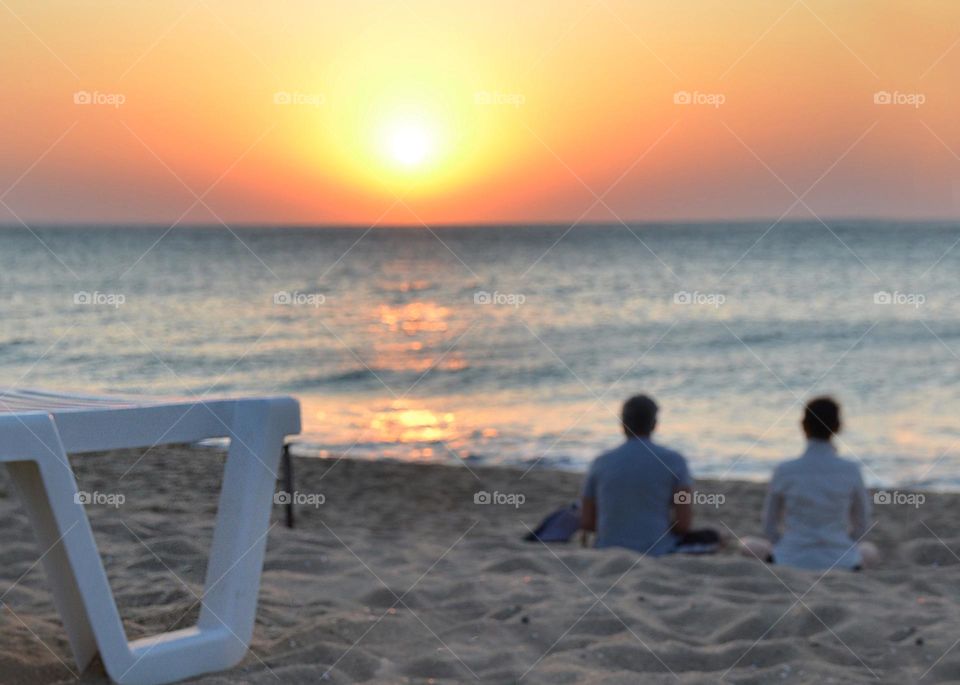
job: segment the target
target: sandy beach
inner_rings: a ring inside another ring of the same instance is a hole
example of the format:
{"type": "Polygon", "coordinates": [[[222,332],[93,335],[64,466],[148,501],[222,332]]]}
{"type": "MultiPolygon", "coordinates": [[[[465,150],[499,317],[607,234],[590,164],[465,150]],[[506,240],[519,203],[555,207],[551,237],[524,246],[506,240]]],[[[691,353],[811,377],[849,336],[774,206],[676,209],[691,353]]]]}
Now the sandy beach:
{"type": "MultiPolygon", "coordinates": [[[[631,552],[523,542],[522,538],[546,513],[576,496],[581,476],[557,471],[456,467],[378,462],[297,459],[297,491],[310,503],[299,507],[296,530],[285,529],[278,505],[269,539],[256,632],[250,652],[239,668],[193,681],[206,684],[352,682],[387,683],[676,683],[857,683],[960,682],[960,616],[956,611],[959,495],[927,493],[923,505],[893,504],[876,507],[876,524],[869,537],[888,555],[881,568],[857,574],[835,571],[825,575],[767,566],[726,551],[714,557],[645,558],[631,552]],[[504,503],[475,504],[479,491],[497,493],[504,503]]],[[[122,505],[106,497],[87,507],[130,638],[191,624],[197,616],[222,460],[217,450],[181,447],[153,450],[125,476],[138,451],[74,458],[81,491],[124,497],[122,505]]],[[[1,540],[0,683],[34,685],[77,682],[70,652],[46,587],[29,529],[5,474],[0,480],[1,540]]],[[[713,525],[732,537],[757,533],[762,486],[741,482],[701,482],[697,489],[723,504],[697,506],[697,523],[713,525]]],[[[79,679],[82,683],[109,683],[98,660],[79,679]]]]}

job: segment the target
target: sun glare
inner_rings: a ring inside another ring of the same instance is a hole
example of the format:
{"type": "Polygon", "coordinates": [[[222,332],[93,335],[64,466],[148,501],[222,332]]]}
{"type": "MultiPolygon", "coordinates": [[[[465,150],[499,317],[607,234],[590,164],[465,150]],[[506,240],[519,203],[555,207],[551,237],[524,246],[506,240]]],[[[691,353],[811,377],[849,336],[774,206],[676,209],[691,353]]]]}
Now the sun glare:
{"type": "Polygon", "coordinates": [[[412,168],[419,166],[428,159],[434,147],[430,132],[422,124],[406,122],[392,126],[389,131],[386,142],[389,156],[396,162],[405,167],[412,168]]]}
{"type": "Polygon", "coordinates": [[[391,197],[400,192],[411,199],[438,198],[446,191],[464,185],[503,161],[498,154],[515,134],[498,129],[504,111],[476,105],[475,84],[489,81],[488,68],[450,37],[399,36],[387,27],[380,27],[350,48],[336,64],[337,70],[315,75],[323,81],[324,107],[302,112],[317,121],[318,145],[305,147],[297,136],[289,138],[293,154],[308,155],[310,162],[326,172],[335,167],[338,182],[348,183],[359,191],[375,196],[391,197]],[[440,64],[435,57],[442,50],[451,57],[440,64]]]}

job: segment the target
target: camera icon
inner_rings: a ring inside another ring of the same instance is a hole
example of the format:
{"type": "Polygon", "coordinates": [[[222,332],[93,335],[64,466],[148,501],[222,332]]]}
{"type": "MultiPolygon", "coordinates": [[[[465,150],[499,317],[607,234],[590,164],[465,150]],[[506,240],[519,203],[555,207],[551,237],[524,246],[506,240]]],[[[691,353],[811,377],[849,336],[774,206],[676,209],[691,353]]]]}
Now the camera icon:
{"type": "Polygon", "coordinates": [[[893,97],[891,93],[887,91],[879,91],[874,94],[874,104],[881,105],[888,105],[892,103],[893,97]]]}
{"type": "Polygon", "coordinates": [[[74,294],[73,299],[74,304],[81,305],[87,305],[92,303],[92,296],[89,292],[85,291],[81,291],[74,294]]]}
{"type": "Polygon", "coordinates": [[[293,302],[293,298],[292,294],[288,291],[279,291],[274,294],[273,299],[275,305],[291,305],[293,302]]]}
{"type": "Polygon", "coordinates": [[[874,303],[877,304],[884,305],[891,304],[893,300],[893,296],[890,292],[886,291],[879,291],[874,294],[874,303]]]}
{"type": "Polygon", "coordinates": [[[490,493],[486,491],[479,491],[474,494],[474,503],[482,505],[490,504],[492,501],[492,497],[490,493]]]}
{"type": "Polygon", "coordinates": [[[873,499],[875,504],[879,505],[883,505],[892,503],[892,496],[890,492],[886,491],[877,491],[874,495],[873,499]]]}
{"type": "Polygon", "coordinates": [[[479,91],[474,93],[474,100],[475,104],[480,105],[488,105],[492,104],[492,97],[490,92],[484,91],[479,91]]]}
{"type": "Polygon", "coordinates": [[[680,291],[674,294],[674,303],[686,305],[691,304],[693,300],[693,296],[690,292],[686,291],[680,291]]]}
{"type": "Polygon", "coordinates": [[[290,105],[292,102],[292,97],[290,93],[286,91],[279,91],[274,93],[273,98],[273,103],[276,105],[290,105]]]}
{"type": "Polygon", "coordinates": [[[293,500],[292,495],[289,493],[284,491],[280,491],[274,494],[274,503],[277,505],[284,505],[291,504],[293,500]]]}
{"type": "Polygon", "coordinates": [[[492,304],[493,298],[490,292],[484,291],[479,291],[474,294],[474,303],[478,305],[487,305],[492,304]]]}
{"type": "Polygon", "coordinates": [[[87,105],[91,104],[92,100],[92,96],[90,92],[86,91],[78,91],[73,94],[73,98],[74,104],[81,105],[87,105]]]}
{"type": "Polygon", "coordinates": [[[674,504],[692,504],[692,493],[684,491],[674,493],[674,504]]]}
{"type": "Polygon", "coordinates": [[[673,100],[674,104],[679,105],[688,105],[692,103],[692,94],[688,91],[676,91],[673,96],[673,100]]]}
{"type": "Polygon", "coordinates": [[[80,491],[74,494],[74,503],[82,505],[88,505],[92,503],[92,496],[88,493],[84,491],[80,491]]]}

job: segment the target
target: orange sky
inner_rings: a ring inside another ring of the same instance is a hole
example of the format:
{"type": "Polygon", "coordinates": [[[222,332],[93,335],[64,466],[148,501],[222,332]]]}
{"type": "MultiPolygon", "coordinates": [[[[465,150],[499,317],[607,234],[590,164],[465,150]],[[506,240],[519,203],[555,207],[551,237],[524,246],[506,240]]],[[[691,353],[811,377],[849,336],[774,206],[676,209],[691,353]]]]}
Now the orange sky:
{"type": "Polygon", "coordinates": [[[411,223],[697,219],[794,216],[957,217],[960,205],[960,3],[934,0],[765,0],[672,2],[644,0],[433,2],[216,2],[120,3],[5,0],[0,9],[0,83],[3,87],[0,222],[82,222],[411,223]]]}

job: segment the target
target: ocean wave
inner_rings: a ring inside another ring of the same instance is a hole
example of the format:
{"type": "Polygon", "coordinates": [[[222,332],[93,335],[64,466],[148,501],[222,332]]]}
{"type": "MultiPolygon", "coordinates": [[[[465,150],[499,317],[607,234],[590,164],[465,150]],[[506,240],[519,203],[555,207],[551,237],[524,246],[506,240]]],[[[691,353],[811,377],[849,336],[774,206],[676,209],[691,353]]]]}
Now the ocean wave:
{"type": "Polygon", "coordinates": [[[322,387],[333,386],[371,386],[382,387],[381,383],[391,386],[396,385],[398,389],[414,383],[426,374],[430,378],[447,375],[458,375],[469,371],[469,366],[459,368],[438,368],[404,371],[372,367],[356,367],[346,370],[333,373],[308,375],[293,379],[285,386],[294,391],[306,391],[322,387]]]}
{"type": "Polygon", "coordinates": [[[15,337],[8,340],[0,340],[0,351],[4,350],[32,344],[37,341],[31,338],[15,337]]]}

